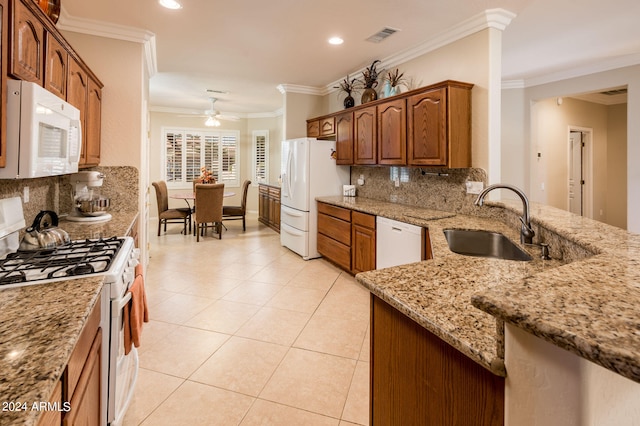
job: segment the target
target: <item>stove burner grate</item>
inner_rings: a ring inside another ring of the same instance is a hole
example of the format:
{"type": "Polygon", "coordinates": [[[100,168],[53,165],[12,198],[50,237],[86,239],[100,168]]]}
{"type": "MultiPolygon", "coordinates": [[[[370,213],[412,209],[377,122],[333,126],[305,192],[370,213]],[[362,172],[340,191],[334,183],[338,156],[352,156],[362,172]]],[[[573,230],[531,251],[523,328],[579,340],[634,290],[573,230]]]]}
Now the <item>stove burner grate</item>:
{"type": "Polygon", "coordinates": [[[66,245],[57,247],[53,249],[46,249],[35,251],[20,251],[8,254],[5,258],[0,260],[0,285],[18,282],[31,282],[46,279],[53,279],[107,272],[123,243],[123,238],[114,237],[105,239],[90,239],[74,241],[66,245]]]}

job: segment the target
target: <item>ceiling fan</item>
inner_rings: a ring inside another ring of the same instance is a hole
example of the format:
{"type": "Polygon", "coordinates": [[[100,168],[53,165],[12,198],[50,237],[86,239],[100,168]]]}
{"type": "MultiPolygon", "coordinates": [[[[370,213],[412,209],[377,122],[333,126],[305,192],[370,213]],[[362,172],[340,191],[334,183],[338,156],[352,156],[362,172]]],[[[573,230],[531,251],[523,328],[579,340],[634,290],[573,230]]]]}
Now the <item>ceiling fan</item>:
{"type": "Polygon", "coordinates": [[[215,108],[215,103],[218,99],[214,97],[210,97],[211,105],[211,109],[204,111],[204,115],[188,115],[188,117],[206,117],[205,125],[209,127],[219,127],[221,124],[219,120],[235,121],[239,120],[239,117],[231,115],[222,114],[217,110],[215,108]]]}

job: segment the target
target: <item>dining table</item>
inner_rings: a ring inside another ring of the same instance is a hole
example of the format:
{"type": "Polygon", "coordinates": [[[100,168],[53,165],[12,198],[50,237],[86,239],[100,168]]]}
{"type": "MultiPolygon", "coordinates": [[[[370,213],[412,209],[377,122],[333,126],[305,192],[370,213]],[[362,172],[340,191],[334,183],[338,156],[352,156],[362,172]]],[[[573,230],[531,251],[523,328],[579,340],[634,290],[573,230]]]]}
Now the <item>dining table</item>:
{"type": "MultiPolygon", "coordinates": [[[[190,202],[195,200],[195,193],[193,192],[185,192],[183,193],[173,193],[169,195],[169,198],[176,199],[182,199],[186,202],[188,207],[193,211],[190,202]]],[[[225,198],[234,196],[237,193],[230,191],[225,191],[223,195],[225,198]]]]}

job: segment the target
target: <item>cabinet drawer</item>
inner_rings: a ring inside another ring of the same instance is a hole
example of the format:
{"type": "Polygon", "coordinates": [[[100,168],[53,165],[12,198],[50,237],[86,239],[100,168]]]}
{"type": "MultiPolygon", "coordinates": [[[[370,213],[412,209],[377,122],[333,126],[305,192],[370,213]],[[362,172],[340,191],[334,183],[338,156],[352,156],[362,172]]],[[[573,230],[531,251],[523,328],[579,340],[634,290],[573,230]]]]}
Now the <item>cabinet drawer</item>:
{"type": "Polygon", "coordinates": [[[327,215],[333,216],[339,219],[350,222],[351,220],[351,210],[331,205],[323,203],[318,203],[317,205],[319,213],[323,213],[327,215]]]}
{"type": "Polygon", "coordinates": [[[101,298],[99,297],[88,319],[87,320],[76,345],[69,360],[66,371],[66,386],[70,394],[72,394],[77,384],[90,351],[94,339],[100,325],[101,305],[101,298]]]}
{"type": "Polygon", "coordinates": [[[348,271],[351,269],[351,258],[350,247],[343,244],[322,234],[318,233],[317,238],[317,248],[319,253],[343,268],[348,271]]]}
{"type": "Polygon", "coordinates": [[[348,246],[351,244],[351,236],[350,238],[351,227],[350,223],[322,213],[318,213],[318,233],[326,235],[348,246]]]}
{"type": "Polygon", "coordinates": [[[270,187],[269,186],[269,191],[268,191],[270,196],[275,199],[280,199],[280,192],[281,194],[280,188],[270,187]]]}
{"type": "Polygon", "coordinates": [[[361,226],[372,229],[375,229],[376,220],[376,216],[369,214],[353,211],[352,214],[352,224],[361,226]]]}

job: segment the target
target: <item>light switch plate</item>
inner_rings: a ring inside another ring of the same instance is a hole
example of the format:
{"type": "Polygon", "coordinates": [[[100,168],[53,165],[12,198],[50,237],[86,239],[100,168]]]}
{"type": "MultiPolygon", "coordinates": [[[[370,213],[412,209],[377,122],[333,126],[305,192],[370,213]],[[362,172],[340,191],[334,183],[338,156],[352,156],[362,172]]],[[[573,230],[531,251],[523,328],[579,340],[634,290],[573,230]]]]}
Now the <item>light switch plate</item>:
{"type": "Polygon", "coordinates": [[[467,193],[470,194],[480,194],[484,188],[483,182],[471,181],[467,181],[466,184],[467,193]]]}

